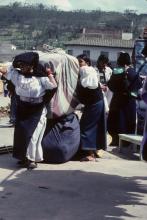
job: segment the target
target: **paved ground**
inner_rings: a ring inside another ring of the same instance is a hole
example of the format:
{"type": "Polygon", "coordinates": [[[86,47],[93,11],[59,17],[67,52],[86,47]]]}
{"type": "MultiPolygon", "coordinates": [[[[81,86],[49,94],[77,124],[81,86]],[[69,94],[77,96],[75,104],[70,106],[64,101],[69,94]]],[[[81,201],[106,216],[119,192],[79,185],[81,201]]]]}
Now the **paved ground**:
{"type": "MultiPolygon", "coordinates": [[[[0,220],[84,220],[117,220],[121,219],[126,220],[147,220],[147,163],[140,161],[137,154],[124,153],[120,154],[117,147],[109,147],[103,158],[100,159],[96,162],[87,162],[71,161],[64,164],[57,165],[45,164],[39,164],[38,168],[32,171],[29,171],[24,168],[19,168],[11,154],[0,154],[0,220]]],[[[0,146],[8,145],[12,145],[13,139],[13,128],[8,126],[8,118],[0,119],[0,146]]],[[[2,98],[0,98],[0,104],[2,104],[2,98]]]]}

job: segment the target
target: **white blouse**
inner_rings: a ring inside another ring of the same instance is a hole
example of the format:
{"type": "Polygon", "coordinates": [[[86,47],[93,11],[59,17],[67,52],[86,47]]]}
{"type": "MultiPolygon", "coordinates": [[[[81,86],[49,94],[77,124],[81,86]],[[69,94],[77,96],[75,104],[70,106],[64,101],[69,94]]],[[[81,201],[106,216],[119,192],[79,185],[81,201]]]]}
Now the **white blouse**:
{"type": "Polygon", "coordinates": [[[106,66],[104,72],[105,70],[105,74],[106,82],[108,82],[112,74],[112,69],[110,67],[106,66]]]}
{"type": "Polygon", "coordinates": [[[97,71],[91,66],[84,66],[80,67],[80,80],[81,84],[84,88],[95,89],[98,87],[99,80],[97,71]]]}
{"type": "Polygon", "coordinates": [[[15,90],[17,95],[25,97],[37,98],[41,97],[45,94],[45,90],[51,89],[49,90],[51,90],[57,87],[50,81],[48,77],[36,77],[34,76],[30,77],[26,77],[23,75],[18,73],[18,71],[11,66],[11,67],[8,68],[7,73],[5,76],[7,79],[12,81],[12,82],[15,86],[15,90]]]}

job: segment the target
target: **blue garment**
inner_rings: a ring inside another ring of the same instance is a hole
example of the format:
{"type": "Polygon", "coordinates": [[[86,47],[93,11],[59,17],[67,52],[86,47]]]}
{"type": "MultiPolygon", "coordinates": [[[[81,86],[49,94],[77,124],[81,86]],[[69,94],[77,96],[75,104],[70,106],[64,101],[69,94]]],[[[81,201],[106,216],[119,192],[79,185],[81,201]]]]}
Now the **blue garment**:
{"type": "MultiPolygon", "coordinates": [[[[145,122],[144,129],[143,138],[141,148],[142,159],[146,161],[147,161],[147,109],[146,112],[144,120],[145,122]]],[[[147,103],[147,76],[146,78],[143,86],[142,95],[142,99],[146,105],[147,103]]]]}
{"type": "Polygon", "coordinates": [[[128,68],[126,74],[125,72],[121,75],[112,75],[108,83],[108,87],[110,88],[113,93],[113,96],[111,100],[107,124],[109,134],[112,136],[112,142],[114,145],[118,145],[119,141],[118,133],[133,134],[135,134],[136,124],[136,101],[131,92],[137,92],[140,87],[142,86],[140,78],[136,74],[133,68],[129,67],[131,68],[128,68]]]}
{"type": "Polygon", "coordinates": [[[81,149],[84,150],[91,150],[106,149],[106,128],[105,117],[104,102],[102,98],[101,100],[94,104],[88,105],[85,106],[83,112],[80,122],[81,132],[81,149]]]}
{"type": "Polygon", "coordinates": [[[80,141],[80,129],[79,122],[76,115],[73,113],[69,114],[69,115],[55,119],[52,119],[48,120],[46,131],[44,137],[42,141],[43,153],[44,161],[48,163],[63,163],[71,159],[76,153],[79,147],[80,141]]]}
{"type": "Polygon", "coordinates": [[[24,160],[26,158],[26,154],[29,143],[36,128],[39,122],[44,108],[44,103],[31,105],[30,103],[23,102],[18,100],[17,105],[17,114],[14,132],[14,138],[13,157],[14,157],[20,160],[24,160]]]}
{"type": "MultiPolygon", "coordinates": [[[[120,133],[131,134],[135,134],[136,122],[136,101],[134,98],[130,97],[129,98],[125,97],[126,98],[119,96],[121,95],[117,96],[113,95],[113,97],[111,101],[110,108],[108,116],[108,131],[109,133],[112,137],[119,134],[120,133]],[[118,104],[118,100],[120,100],[119,102],[118,104]]],[[[118,137],[117,138],[118,140],[118,137]]]]}
{"type": "Polygon", "coordinates": [[[146,161],[147,161],[147,111],[146,113],[146,117],[144,131],[142,143],[141,147],[141,151],[142,159],[146,161]]]}
{"type": "Polygon", "coordinates": [[[11,95],[10,102],[10,117],[9,115],[10,119],[10,122],[14,124],[15,124],[16,120],[17,106],[17,100],[18,98],[16,94],[15,93],[11,95]]]}

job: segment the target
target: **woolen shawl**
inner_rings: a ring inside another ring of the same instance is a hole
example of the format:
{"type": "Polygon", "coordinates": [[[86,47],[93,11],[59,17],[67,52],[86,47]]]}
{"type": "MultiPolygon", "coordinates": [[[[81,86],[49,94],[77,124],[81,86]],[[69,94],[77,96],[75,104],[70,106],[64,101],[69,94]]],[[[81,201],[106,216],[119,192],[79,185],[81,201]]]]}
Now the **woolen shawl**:
{"type": "Polygon", "coordinates": [[[39,60],[44,63],[49,64],[51,68],[55,75],[55,77],[57,84],[57,89],[53,97],[50,102],[49,106],[48,107],[48,118],[55,118],[70,114],[70,113],[75,112],[74,111],[76,107],[79,103],[76,92],[77,84],[79,76],[79,65],[78,60],[74,57],[60,51],[43,52],[37,51],[39,55],[39,60]]]}

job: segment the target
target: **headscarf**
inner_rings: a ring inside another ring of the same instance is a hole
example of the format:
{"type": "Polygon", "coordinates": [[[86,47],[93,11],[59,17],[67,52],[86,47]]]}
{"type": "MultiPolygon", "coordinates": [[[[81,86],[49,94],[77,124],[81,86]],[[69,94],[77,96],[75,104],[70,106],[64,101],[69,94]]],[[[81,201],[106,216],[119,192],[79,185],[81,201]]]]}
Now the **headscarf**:
{"type": "Polygon", "coordinates": [[[38,53],[34,52],[25,52],[23,53],[22,53],[16,56],[15,57],[13,61],[13,67],[15,68],[19,68],[20,63],[24,63],[32,66],[35,67],[38,65],[39,61],[39,57],[38,53]]]}

